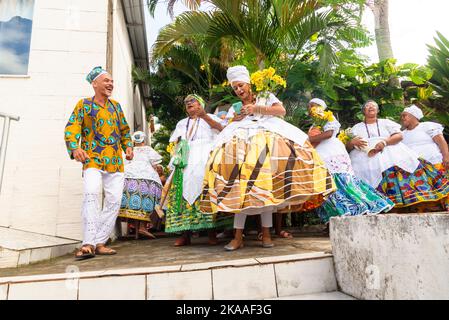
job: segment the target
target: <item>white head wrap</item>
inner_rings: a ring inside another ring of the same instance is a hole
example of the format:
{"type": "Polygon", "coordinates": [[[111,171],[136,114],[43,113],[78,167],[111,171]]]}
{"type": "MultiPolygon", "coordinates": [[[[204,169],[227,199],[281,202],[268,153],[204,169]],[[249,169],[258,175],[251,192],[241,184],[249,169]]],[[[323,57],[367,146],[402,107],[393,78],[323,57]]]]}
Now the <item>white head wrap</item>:
{"type": "Polygon", "coordinates": [[[412,115],[419,120],[424,117],[422,110],[414,104],[410,106],[406,108],[405,107],[403,112],[406,112],[412,115]]]}
{"type": "Polygon", "coordinates": [[[146,136],[144,132],[140,131],[136,131],[132,136],[132,140],[137,143],[142,143],[144,140],[146,136]]]}
{"type": "Polygon", "coordinates": [[[250,77],[248,69],[244,66],[239,65],[241,66],[236,66],[228,68],[227,72],[227,76],[228,82],[232,85],[233,82],[238,81],[250,84],[250,77]]]}
{"type": "Polygon", "coordinates": [[[322,107],[324,108],[322,109],[327,109],[327,105],[326,105],[325,101],[324,101],[321,99],[317,98],[313,98],[313,99],[309,101],[309,103],[313,103],[318,105],[322,107]]]}

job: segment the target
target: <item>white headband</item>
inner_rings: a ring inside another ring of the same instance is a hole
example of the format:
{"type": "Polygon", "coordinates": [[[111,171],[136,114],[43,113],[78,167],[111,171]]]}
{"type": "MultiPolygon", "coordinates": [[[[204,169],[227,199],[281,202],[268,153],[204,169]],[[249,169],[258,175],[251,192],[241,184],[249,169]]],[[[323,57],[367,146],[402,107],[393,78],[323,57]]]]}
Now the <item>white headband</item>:
{"type": "Polygon", "coordinates": [[[313,99],[309,101],[309,103],[313,103],[318,105],[324,108],[325,109],[327,109],[327,106],[325,102],[321,99],[317,98],[313,98],[313,99]]]}
{"type": "Polygon", "coordinates": [[[419,120],[424,117],[423,113],[421,109],[415,105],[412,105],[404,109],[404,112],[406,112],[412,115],[419,120]]]}
{"type": "Polygon", "coordinates": [[[250,77],[249,72],[245,66],[236,66],[228,68],[227,73],[227,77],[228,81],[232,86],[232,83],[238,81],[250,84],[250,77]]]}
{"type": "Polygon", "coordinates": [[[132,136],[132,140],[137,143],[142,143],[144,140],[146,136],[144,132],[140,131],[136,131],[132,136]]]}

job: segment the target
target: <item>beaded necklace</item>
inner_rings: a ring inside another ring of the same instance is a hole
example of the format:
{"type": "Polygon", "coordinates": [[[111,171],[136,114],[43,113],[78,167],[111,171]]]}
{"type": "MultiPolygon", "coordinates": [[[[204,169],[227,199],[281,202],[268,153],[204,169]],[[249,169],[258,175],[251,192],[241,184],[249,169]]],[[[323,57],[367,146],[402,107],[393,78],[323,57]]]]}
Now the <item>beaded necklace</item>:
{"type": "MultiPolygon", "coordinates": [[[[371,139],[370,133],[368,129],[368,127],[366,121],[366,119],[364,122],[366,131],[369,139],[370,137],[371,139]]],[[[378,132],[378,137],[382,136],[380,135],[380,131],[378,121],[378,119],[376,119],[377,130],[378,132]]]]}
{"type": "Polygon", "coordinates": [[[191,118],[189,116],[186,126],[186,140],[189,141],[193,141],[197,134],[199,126],[199,123],[201,119],[197,118],[195,119],[191,129],[189,133],[188,134],[189,123],[190,125],[190,120],[191,118]],[[193,131],[195,131],[194,134],[193,133],[193,131]],[[189,138],[192,137],[192,139],[189,138]],[[196,125],[196,129],[195,127],[196,125]],[[193,134],[193,136],[191,135],[193,134]]]}

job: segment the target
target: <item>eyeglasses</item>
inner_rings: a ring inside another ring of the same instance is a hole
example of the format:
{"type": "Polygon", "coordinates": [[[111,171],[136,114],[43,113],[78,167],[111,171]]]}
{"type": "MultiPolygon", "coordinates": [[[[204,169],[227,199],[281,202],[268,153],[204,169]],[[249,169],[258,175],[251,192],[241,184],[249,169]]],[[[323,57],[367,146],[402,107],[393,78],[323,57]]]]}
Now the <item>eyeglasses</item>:
{"type": "Polygon", "coordinates": [[[190,100],[185,100],[184,102],[185,106],[189,106],[195,103],[196,102],[198,101],[195,99],[188,99],[190,100]]]}

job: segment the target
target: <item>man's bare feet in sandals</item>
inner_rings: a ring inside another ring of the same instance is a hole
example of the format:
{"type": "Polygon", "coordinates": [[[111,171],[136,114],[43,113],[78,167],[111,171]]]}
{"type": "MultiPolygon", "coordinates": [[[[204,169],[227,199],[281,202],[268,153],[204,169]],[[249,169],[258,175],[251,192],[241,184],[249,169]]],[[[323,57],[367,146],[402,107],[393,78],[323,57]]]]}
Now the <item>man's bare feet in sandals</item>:
{"type": "Polygon", "coordinates": [[[107,247],[103,244],[97,244],[95,252],[98,255],[115,255],[117,253],[114,249],[107,247]]]}
{"type": "Polygon", "coordinates": [[[76,252],[75,257],[76,259],[81,260],[82,260],[95,257],[95,250],[93,246],[91,245],[84,245],[76,252]]]}
{"type": "Polygon", "coordinates": [[[284,238],[292,239],[293,237],[293,236],[290,232],[283,230],[281,230],[278,235],[279,237],[284,238]]]}

